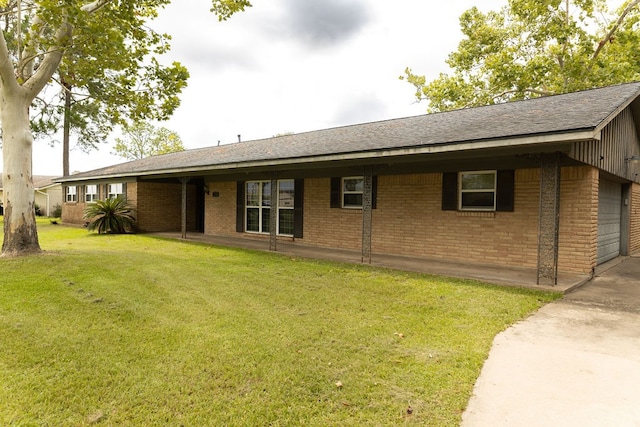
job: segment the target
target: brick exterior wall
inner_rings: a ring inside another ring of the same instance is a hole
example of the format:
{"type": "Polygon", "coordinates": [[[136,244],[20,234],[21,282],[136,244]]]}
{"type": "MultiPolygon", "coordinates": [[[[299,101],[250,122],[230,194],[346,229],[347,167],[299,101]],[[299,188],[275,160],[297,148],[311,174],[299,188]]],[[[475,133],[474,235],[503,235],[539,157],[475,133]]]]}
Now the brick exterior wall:
{"type": "Polygon", "coordinates": [[[572,167],[562,168],[561,181],[561,196],[559,246],[559,258],[558,265],[560,271],[583,273],[590,273],[596,265],[597,254],[598,214],[598,197],[599,173],[596,168],[586,167],[572,167]]]}
{"type": "MultiPolygon", "coordinates": [[[[61,219],[62,223],[81,225],[85,224],[88,221],[84,219],[84,210],[87,206],[85,199],[84,185],[77,185],[77,202],[66,202],[66,194],[64,186],[62,192],[63,203],[62,204],[62,215],[61,219]]],[[[137,190],[135,182],[127,182],[124,186],[126,193],[126,197],[129,204],[136,207],[137,190]]],[[[98,198],[103,200],[106,196],[107,188],[107,184],[98,184],[98,198]]]]}
{"type": "Polygon", "coordinates": [[[205,219],[204,234],[227,236],[232,235],[236,235],[236,210],[237,182],[211,182],[205,184],[209,188],[210,194],[205,196],[205,219]],[[213,197],[212,193],[218,193],[219,197],[213,197]]]}
{"type": "Polygon", "coordinates": [[[640,251],[640,184],[634,183],[631,188],[630,207],[630,253],[632,254],[636,251],[640,251]]]}
{"type": "MultiPolygon", "coordinates": [[[[372,252],[503,265],[536,268],[538,247],[539,169],[522,169],[515,172],[514,212],[462,212],[442,210],[442,173],[384,176],[378,176],[377,207],[373,212],[372,252]]],[[[559,248],[559,271],[589,273],[596,264],[598,170],[590,167],[570,167],[562,169],[559,248]]],[[[294,240],[315,246],[356,250],[361,250],[362,212],[357,209],[338,209],[330,207],[330,178],[305,179],[304,196],[304,238],[294,240]]],[[[215,235],[236,235],[236,182],[208,183],[209,188],[220,193],[219,197],[206,197],[205,233],[215,235]]]]}
{"type": "MultiPolygon", "coordinates": [[[[177,183],[138,182],[135,200],[137,208],[137,225],[139,230],[143,232],[153,232],[180,231],[182,218],[182,185],[177,183]]],[[[196,229],[196,190],[194,185],[187,185],[187,230],[192,231],[196,229]]]]}
{"type": "MultiPolygon", "coordinates": [[[[136,209],[135,213],[137,230],[143,232],[181,231],[181,215],[182,191],[180,183],[129,182],[125,185],[127,202],[136,209]]],[[[84,224],[83,212],[87,205],[84,201],[84,185],[78,185],[78,202],[68,203],[63,203],[62,222],[70,224],[84,224]]],[[[196,187],[190,184],[187,188],[187,228],[190,232],[196,229],[197,208],[196,203],[196,187]]],[[[106,184],[99,184],[98,198],[103,200],[106,196],[106,184]]]]}

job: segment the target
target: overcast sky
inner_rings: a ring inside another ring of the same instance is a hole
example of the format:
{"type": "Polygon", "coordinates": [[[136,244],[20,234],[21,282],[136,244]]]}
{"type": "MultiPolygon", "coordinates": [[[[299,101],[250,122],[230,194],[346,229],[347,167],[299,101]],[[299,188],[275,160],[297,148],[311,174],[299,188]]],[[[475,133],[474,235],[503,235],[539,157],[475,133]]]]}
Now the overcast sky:
{"type": "MultiPolygon", "coordinates": [[[[179,133],[187,149],[236,142],[240,133],[243,141],[268,137],[287,132],[297,133],[338,126],[424,114],[428,105],[414,103],[412,86],[397,79],[407,66],[431,79],[448,70],[445,60],[450,52],[455,50],[461,38],[458,19],[463,12],[474,5],[484,11],[500,9],[508,0],[452,0],[439,2],[420,0],[253,0],[254,7],[221,23],[209,12],[210,0],[175,0],[151,26],[156,30],[173,35],[172,50],[166,57],[167,61],[178,60],[189,69],[191,76],[188,86],[181,96],[182,103],[170,121],[160,124],[179,133]]],[[[109,154],[114,141],[108,141],[102,148],[87,155],[76,149],[71,152],[70,171],[85,171],[125,161],[109,154]]],[[[44,141],[37,141],[34,147],[34,175],[60,175],[62,171],[61,144],[50,149],[44,141]]]]}

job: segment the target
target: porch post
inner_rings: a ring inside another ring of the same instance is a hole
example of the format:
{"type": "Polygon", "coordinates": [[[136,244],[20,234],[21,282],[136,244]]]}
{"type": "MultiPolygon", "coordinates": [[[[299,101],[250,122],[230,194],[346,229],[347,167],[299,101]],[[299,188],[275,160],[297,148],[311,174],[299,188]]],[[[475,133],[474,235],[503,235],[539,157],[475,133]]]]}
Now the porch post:
{"type": "Polygon", "coordinates": [[[537,284],[553,286],[557,285],[558,267],[558,246],[560,203],[560,189],[561,169],[560,165],[561,153],[541,154],[540,179],[539,218],[537,284]]]}
{"type": "Polygon", "coordinates": [[[373,189],[373,171],[371,166],[364,167],[363,184],[362,219],[362,263],[371,263],[372,226],[372,211],[373,189]]]}
{"type": "Polygon", "coordinates": [[[278,200],[277,175],[273,173],[271,181],[271,195],[269,225],[270,234],[270,238],[269,251],[276,251],[277,239],[277,231],[278,209],[278,200]]]}
{"type": "Polygon", "coordinates": [[[191,178],[182,177],[178,180],[180,180],[182,189],[181,190],[182,201],[181,202],[181,238],[186,240],[187,228],[187,183],[191,178]]]}

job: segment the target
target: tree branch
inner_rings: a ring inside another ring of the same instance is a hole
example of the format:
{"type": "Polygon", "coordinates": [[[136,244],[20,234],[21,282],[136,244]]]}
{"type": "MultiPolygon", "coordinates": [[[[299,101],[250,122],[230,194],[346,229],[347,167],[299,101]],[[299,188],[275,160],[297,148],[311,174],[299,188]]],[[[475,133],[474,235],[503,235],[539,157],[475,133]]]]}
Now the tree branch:
{"type": "Polygon", "coordinates": [[[44,58],[37,70],[23,85],[32,100],[45,87],[51,77],[55,72],[60,63],[64,53],[64,48],[62,47],[66,42],[64,41],[72,36],[72,26],[67,23],[63,23],[58,29],[55,36],[55,41],[58,46],[53,46],[45,53],[44,58]]]}
{"type": "Polygon", "coordinates": [[[108,4],[113,0],[96,0],[92,2],[81,7],[81,10],[90,14],[94,13],[108,4]]]}
{"type": "Polygon", "coordinates": [[[20,89],[16,79],[14,69],[4,35],[4,31],[0,30],[0,75],[1,85],[4,90],[14,91],[20,89]]]}
{"type": "MultiPolygon", "coordinates": [[[[35,50],[35,46],[25,46],[23,57],[28,59],[20,68],[22,78],[24,82],[23,86],[35,97],[44,87],[59,65],[64,53],[64,47],[72,36],[73,28],[68,22],[63,22],[57,30],[54,39],[57,45],[52,47],[44,54],[44,58],[34,75],[34,60],[37,56],[35,50]]],[[[113,1],[111,0],[96,0],[81,7],[80,9],[89,14],[95,13],[113,1]]],[[[36,13],[32,27],[36,32],[30,40],[35,40],[43,34],[45,25],[41,18],[36,13]]]]}
{"type": "Polygon", "coordinates": [[[515,90],[508,90],[494,96],[493,97],[494,101],[507,95],[519,93],[530,93],[542,96],[550,96],[554,94],[553,92],[550,92],[532,88],[525,88],[527,89],[515,90]]]}
{"type": "Polygon", "coordinates": [[[634,0],[633,2],[629,3],[617,20],[602,40],[598,43],[598,47],[592,56],[587,70],[591,70],[597,58],[604,47],[606,43],[611,41],[613,36],[620,26],[626,17],[631,11],[635,7],[640,4],[640,0],[634,0]]]}

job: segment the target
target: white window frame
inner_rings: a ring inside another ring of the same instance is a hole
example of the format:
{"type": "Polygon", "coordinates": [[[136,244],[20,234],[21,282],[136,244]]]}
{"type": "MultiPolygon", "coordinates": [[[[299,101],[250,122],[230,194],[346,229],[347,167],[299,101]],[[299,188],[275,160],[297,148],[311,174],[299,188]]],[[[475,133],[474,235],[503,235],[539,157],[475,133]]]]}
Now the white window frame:
{"type": "MultiPolygon", "coordinates": [[[[264,184],[271,184],[271,181],[267,180],[254,180],[245,182],[245,199],[244,203],[245,227],[245,232],[257,234],[269,234],[269,231],[263,231],[263,213],[265,209],[271,212],[270,204],[275,202],[272,200],[269,205],[263,205],[264,184]],[[248,209],[259,209],[259,214],[258,219],[259,227],[259,231],[248,230],[248,209]],[[260,188],[256,205],[249,205],[247,200],[248,188],[252,184],[259,184],[260,188]]],[[[277,218],[276,221],[276,234],[283,236],[293,236],[293,232],[284,234],[280,232],[280,210],[294,210],[294,200],[291,206],[280,206],[280,191],[282,182],[295,182],[292,178],[291,180],[278,180],[277,182],[278,192],[277,190],[276,211],[277,218]]]]}
{"type": "Polygon", "coordinates": [[[342,208],[347,209],[362,209],[362,203],[358,205],[345,204],[345,195],[349,195],[353,194],[357,195],[361,195],[363,201],[364,197],[364,176],[353,176],[349,177],[341,177],[341,204],[342,208]],[[362,181],[362,190],[358,191],[350,191],[345,189],[345,180],[358,180],[362,181]]]}
{"type": "Polygon", "coordinates": [[[458,173],[458,208],[462,211],[496,211],[497,177],[497,170],[483,170],[481,171],[463,171],[458,173]],[[469,175],[493,175],[493,188],[489,189],[463,189],[463,176],[468,174],[469,175]],[[493,193],[493,205],[484,207],[482,206],[463,206],[463,195],[468,193],[493,193]]]}
{"type": "Polygon", "coordinates": [[[107,197],[109,199],[114,199],[116,198],[124,195],[124,188],[123,183],[111,183],[106,187],[108,188],[107,197]]]}
{"type": "Polygon", "coordinates": [[[88,184],[86,185],[85,186],[85,202],[88,203],[94,203],[97,201],[98,195],[98,186],[94,184],[88,184]]]}
{"type": "Polygon", "coordinates": [[[65,201],[68,203],[72,203],[77,202],[77,186],[73,185],[74,186],[67,186],[65,192],[65,201]]]}

